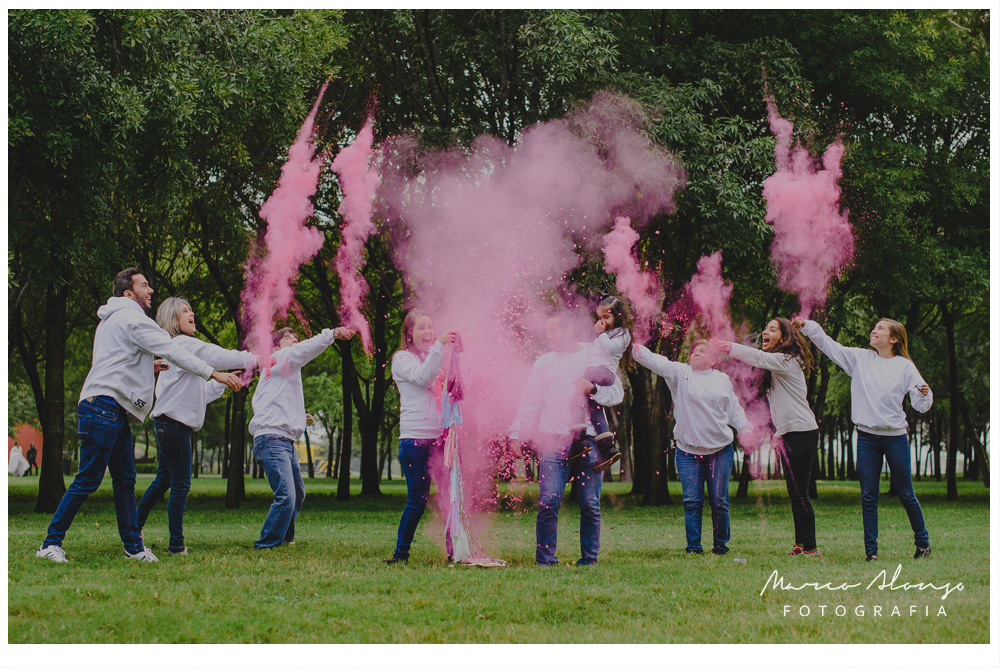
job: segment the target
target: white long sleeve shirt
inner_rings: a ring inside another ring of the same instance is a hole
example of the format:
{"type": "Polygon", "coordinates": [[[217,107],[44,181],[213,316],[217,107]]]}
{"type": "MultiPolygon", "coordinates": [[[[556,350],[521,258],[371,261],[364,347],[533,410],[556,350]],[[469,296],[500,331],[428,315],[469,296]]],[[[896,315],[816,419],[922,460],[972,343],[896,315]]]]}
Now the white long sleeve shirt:
{"type": "Polygon", "coordinates": [[[160,357],[202,379],[208,380],[213,372],[212,366],[185,350],[171,339],[170,335],[145,314],[138,303],[128,297],[111,297],[106,304],[99,308],[97,314],[101,320],[96,330],[93,347],[93,362],[80,394],[80,400],[96,396],[111,396],[126,410],[134,421],[142,422],[152,408],[155,381],[153,363],[155,357],[160,357]]]}
{"type": "Polygon", "coordinates": [[[906,433],[907,426],[903,405],[904,395],[909,394],[913,408],[922,413],[928,411],[933,403],[933,394],[930,390],[926,396],[917,389],[926,383],[911,360],[901,356],[882,359],[875,350],[847,347],[836,342],[824,332],[818,323],[807,319],[801,331],[825,354],[851,377],[852,420],[860,430],[879,435],[901,435],[906,433]]]}
{"type": "MultiPolygon", "coordinates": [[[[207,404],[223,395],[226,386],[214,380],[205,380],[179,367],[172,366],[160,373],[156,382],[155,403],[151,417],[166,416],[197,431],[203,426],[207,404]]],[[[174,342],[185,350],[207,363],[215,369],[249,369],[255,362],[257,357],[250,352],[229,350],[187,335],[181,334],[173,338],[174,342]]]]}
{"type": "Polygon", "coordinates": [[[753,366],[771,371],[772,384],[768,391],[768,398],[772,421],[779,436],[789,432],[811,431],[818,428],[814,414],[807,401],[807,389],[804,371],[798,359],[794,356],[778,352],[770,353],[733,342],[730,356],[753,366]]]}
{"type": "Polygon", "coordinates": [[[631,337],[626,329],[617,328],[607,332],[603,332],[596,337],[593,344],[600,356],[603,366],[614,373],[617,373],[622,355],[631,344],[631,337]]]}
{"type": "Polygon", "coordinates": [[[392,376],[400,395],[400,418],[399,439],[434,439],[439,437],[443,431],[440,415],[440,408],[433,391],[433,384],[439,373],[443,360],[444,344],[436,340],[423,361],[413,352],[405,350],[396,351],[392,359],[392,376]]]}
{"type": "MultiPolygon", "coordinates": [[[[584,422],[582,395],[573,382],[582,377],[586,367],[600,364],[593,346],[582,344],[580,350],[572,352],[548,352],[536,360],[522,394],[514,420],[508,432],[511,439],[539,435],[570,436],[572,425],[584,422]]],[[[616,373],[613,385],[597,386],[590,398],[602,406],[615,406],[624,399],[624,391],[620,378],[616,373]]],[[[597,432],[588,424],[587,433],[593,436],[597,432]]]]}
{"type": "Polygon", "coordinates": [[[248,427],[253,438],[270,433],[296,442],[305,430],[306,422],[301,370],[304,365],[324,352],[334,341],[334,330],[324,329],[321,333],[309,339],[275,351],[272,355],[275,361],[269,375],[262,371],[251,402],[254,413],[248,427]]]}
{"type": "Polygon", "coordinates": [[[729,377],[721,371],[710,369],[697,371],[687,364],[676,362],[650,351],[642,345],[635,345],[632,350],[636,362],[664,378],[672,394],[675,421],[674,436],[678,448],[690,454],[699,455],[714,454],[734,442],[731,425],[741,432],[749,428],[749,423],[734,391],[729,377]]]}

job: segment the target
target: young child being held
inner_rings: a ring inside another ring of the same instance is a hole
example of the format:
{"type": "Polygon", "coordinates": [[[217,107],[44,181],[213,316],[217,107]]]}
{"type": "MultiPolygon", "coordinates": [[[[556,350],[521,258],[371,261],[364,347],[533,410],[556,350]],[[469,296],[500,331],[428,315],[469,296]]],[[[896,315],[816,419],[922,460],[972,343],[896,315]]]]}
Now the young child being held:
{"type": "MultiPolygon", "coordinates": [[[[601,300],[595,308],[597,319],[595,326],[598,335],[593,344],[592,356],[594,365],[587,367],[583,376],[593,384],[603,386],[612,385],[619,368],[627,370],[635,366],[631,354],[632,330],[632,318],[625,303],[617,297],[609,296],[601,300]]],[[[604,471],[622,456],[615,446],[615,442],[603,407],[592,400],[587,399],[587,411],[590,423],[596,431],[595,443],[599,453],[599,463],[594,467],[594,471],[604,471]]],[[[583,445],[586,425],[574,425],[578,430],[569,459],[585,454],[590,449],[583,445]]]]}

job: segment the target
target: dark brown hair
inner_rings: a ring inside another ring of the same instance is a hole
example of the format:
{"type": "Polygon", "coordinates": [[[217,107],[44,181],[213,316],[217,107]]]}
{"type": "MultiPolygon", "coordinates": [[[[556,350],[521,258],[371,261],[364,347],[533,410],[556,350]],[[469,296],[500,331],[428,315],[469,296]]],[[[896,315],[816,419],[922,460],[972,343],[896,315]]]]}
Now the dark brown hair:
{"type": "Polygon", "coordinates": [[[112,284],[112,294],[116,297],[123,297],[125,291],[134,289],[133,282],[133,277],[143,272],[137,267],[130,267],[119,272],[114,278],[112,284]]]}
{"type": "Polygon", "coordinates": [[[429,313],[421,309],[411,309],[404,318],[401,329],[399,351],[417,352],[413,343],[413,330],[417,318],[422,317],[432,318],[429,313]]]}
{"type": "MultiPolygon", "coordinates": [[[[793,327],[792,323],[788,318],[776,317],[771,319],[776,322],[782,337],[773,349],[765,352],[783,354],[797,358],[804,373],[809,373],[816,368],[816,361],[808,342],[800,331],[793,327]]],[[[766,369],[763,374],[763,389],[769,389],[772,385],[772,371],[766,369]]]]}
{"type": "Polygon", "coordinates": [[[606,296],[598,302],[595,308],[603,308],[608,310],[613,318],[613,328],[621,329],[628,333],[630,341],[623,352],[619,365],[625,371],[631,371],[636,367],[631,350],[634,341],[633,326],[633,320],[627,304],[621,299],[615,296],[606,296]]]}

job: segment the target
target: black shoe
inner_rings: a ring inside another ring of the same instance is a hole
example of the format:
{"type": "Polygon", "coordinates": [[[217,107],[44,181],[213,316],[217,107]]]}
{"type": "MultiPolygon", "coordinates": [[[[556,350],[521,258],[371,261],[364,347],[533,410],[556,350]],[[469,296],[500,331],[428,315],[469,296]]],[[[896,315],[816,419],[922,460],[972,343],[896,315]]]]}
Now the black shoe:
{"type": "Polygon", "coordinates": [[[618,450],[612,447],[606,454],[603,452],[599,458],[601,461],[593,468],[597,472],[601,472],[609,468],[623,456],[618,450]]]}
{"type": "Polygon", "coordinates": [[[728,550],[721,550],[718,548],[713,548],[711,552],[713,555],[720,556],[727,554],[728,550]]]}
{"type": "Polygon", "coordinates": [[[867,554],[866,557],[866,561],[878,561],[878,555],[876,554],[867,554]]]}
{"type": "Polygon", "coordinates": [[[915,559],[926,557],[929,557],[931,553],[931,549],[929,545],[928,547],[924,548],[917,548],[913,558],[915,559]]]}
{"type": "Polygon", "coordinates": [[[399,562],[406,563],[408,562],[408,557],[402,557],[394,555],[394,556],[383,561],[387,564],[394,564],[399,562]]]}

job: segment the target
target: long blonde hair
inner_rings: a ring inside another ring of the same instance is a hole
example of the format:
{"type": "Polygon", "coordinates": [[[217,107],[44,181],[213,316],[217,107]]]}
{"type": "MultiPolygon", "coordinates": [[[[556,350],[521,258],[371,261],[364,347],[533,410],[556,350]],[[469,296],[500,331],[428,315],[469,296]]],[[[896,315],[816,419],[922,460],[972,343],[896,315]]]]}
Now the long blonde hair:
{"type": "Polygon", "coordinates": [[[156,318],[156,324],[163,329],[173,338],[183,333],[178,323],[178,319],[182,312],[185,305],[189,310],[193,310],[186,299],[179,297],[169,297],[161,303],[157,311],[156,318]]]}
{"type": "Polygon", "coordinates": [[[892,351],[894,355],[901,356],[911,361],[913,361],[908,352],[908,339],[906,330],[903,324],[895,320],[887,318],[881,318],[878,322],[884,322],[889,325],[890,337],[897,339],[896,343],[892,344],[892,351]]]}

